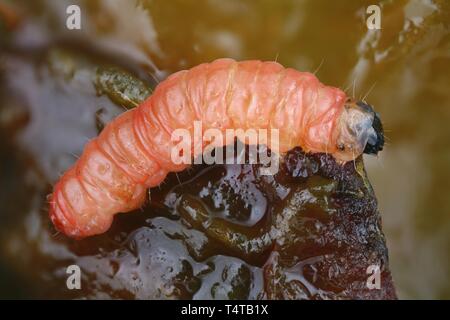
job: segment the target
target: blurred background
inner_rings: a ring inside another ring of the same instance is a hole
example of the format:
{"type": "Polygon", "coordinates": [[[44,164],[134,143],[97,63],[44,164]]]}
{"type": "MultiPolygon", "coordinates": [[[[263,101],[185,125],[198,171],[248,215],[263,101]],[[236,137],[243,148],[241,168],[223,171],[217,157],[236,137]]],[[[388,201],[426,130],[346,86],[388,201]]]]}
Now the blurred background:
{"type": "Polygon", "coordinates": [[[90,79],[97,65],[117,65],[133,73],[151,86],[175,71],[218,58],[276,60],[285,66],[316,73],[321,82],[344,89],[351,96],[367,100],[380,114],[386,130],[387,145],[379,157],[365,157],[368,173],[377,195],[389,251],[391,272],[400,298],[450,299],[450,0],[347,1],[299,0],[248,0],[170,0],[93,0],[85,1],[35,0],[0,1],[0,7],[0,205],[0,296],[26,296],[32,285],[30,269],[42,273],[51,259],[70,259],[70,249],[53,242],[41,213],[50,185],[74,160],[88,138],[96,135],[96,110],[102,109],[101,117],[104,122],[123,111],[104,96],[99,96],[90,79]],[[366,26],[366,7],[377,3],[381,8],[381,30],[368,30],[366,26]],[[77,3],[81,9],[81,30],[67,30],[66,7],[77,3]]]}

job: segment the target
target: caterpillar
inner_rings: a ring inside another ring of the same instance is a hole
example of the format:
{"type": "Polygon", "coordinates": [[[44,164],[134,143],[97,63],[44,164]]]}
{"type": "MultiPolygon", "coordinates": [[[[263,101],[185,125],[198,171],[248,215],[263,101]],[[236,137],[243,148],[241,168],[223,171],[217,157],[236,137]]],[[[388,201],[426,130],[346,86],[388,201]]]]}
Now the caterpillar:
{"type": "Polygon", "coordinates": [[[282,154],[297,146],[308,152],[328,152],[340,163],[353,160],[363,153],[376,154],[383,148],[384,138],[380,118],[370,105],[347,98],[342,90],[321,84],[313,74],[284,67],[278,63],[253,60],[238,62],[231,59],[219,59],[192,68],[174,73],[158,85],[153,93],[136,108],[124,112],[106,126],[98,137],[88,142],[81,156],[73,166],[69,168],[55,185],[49,201],[49,216],[55,227],[68,236],[78,239],[102,233],[108,230],[116,213],[127,212],[139,208],[145,201],[147,189],[159,185],[169,173],[184,170],[188,165],[171,161],[171,151],[175,144],[170,135],[178,128],[193,130],[194,121],[201,121],[204,129],[212,128],[222,130],[240,128],[266,129],[275,128],[279,130],[279,152],[282,154]]]}

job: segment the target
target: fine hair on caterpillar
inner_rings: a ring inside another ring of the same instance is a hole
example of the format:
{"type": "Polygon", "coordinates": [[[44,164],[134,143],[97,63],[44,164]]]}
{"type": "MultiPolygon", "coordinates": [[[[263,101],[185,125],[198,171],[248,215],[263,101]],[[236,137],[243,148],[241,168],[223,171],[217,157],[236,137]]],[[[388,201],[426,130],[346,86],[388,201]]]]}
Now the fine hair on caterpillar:
{"type": "Polygon", "coordinates": [[[297,146],[310,153],[329,153],[340,164],[355,160],[363,153],[376,154],[383,148],[384,142],[383,130],[379,116],[369,104],[348,99],[342,90],[322,84],[315,75],[284,67],[277,62],[252,60],[239,62],[231,59],[219,59],[209,63],[205,63],[188,70],[176,72],[160,83],[149,97],[136,108],[126,111],[104,127],[99,136],[89,141],[80,157],[55,185],[49,203],[49,215],[56,228],[71,237],[81,238],[102,233],[109,229],[115,214],[135,210],[143,205],[147,197],[147,189],[158,186],[163,183],[168,173],[181,171],[189,167],[196,157],[207,155],[207,161],[217,161],[221,155],[212,157],[211,150],[229,145],[236,139],[251,146],[266,146],[272,151],[270,157],[259,151],[256,160],[270,163],[269,170],[278,168],[278,157],[297,146]]]}

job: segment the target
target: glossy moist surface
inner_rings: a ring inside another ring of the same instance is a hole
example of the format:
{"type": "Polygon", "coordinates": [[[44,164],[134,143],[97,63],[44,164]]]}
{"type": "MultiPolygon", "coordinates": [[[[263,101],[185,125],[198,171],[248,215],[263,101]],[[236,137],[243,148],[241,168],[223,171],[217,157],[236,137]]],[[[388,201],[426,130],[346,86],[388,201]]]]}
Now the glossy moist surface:
{"type": "Polygon", "coordinates": [[[75,260],[82,268],[86,275],[81,296],[96,297],[105,296],[127,298],[176,298],[253,299],[258,298],[283,299],[394,298],[395,294],[388,266],[388,256],[374,195],[360,160],[342,167],[336,164],[332,157],[324,154],[306,155],[297,148],[286,155],[277,176],[260,176],[258,166],[249,164],[237,165],[194,166],[191,170],[171,175],[162,187],[151,190],[151,202],[140,213],[120,215],[106,236],[71,243],[71,251],[79,256],[75,260]],[[380,265],[381,271],[381,290],[368,290],[366,286],[367,275],[366,270],[369,265],[380,265]],[[205,212],[208,218],[202,221],[205,212]]]}
{"type": "Polygon", "coordinates": [[[286,155],[277,176],[259,176],[257,165],[235,165],[195,166],[189,171],[170,175],[163,187],[151,190],[151,202],[142,211],[131,214],[120,214],[106,234],[80,241],[70,240],[62,235],[40,236],[38,247],[46,261],[41,261],[38,254],[27,257],[29,248],[24,249],[25,257],[37,262],[36,268],[46,270],[32,281],[42,284],[46,297],[169,299],[265,299],[390,299],[396,297],[388,265],[388,254],[374,195],[360,160],[340,168],[331,157],[324,154],[306,155],[297,148],[286,155]],[[76,263],[82,270],[82,290],[69,291],[64,287],[67,266],[76,263]],[[366,270],[369,265],[379,265],[381,269],[381,290],[368,290],[366,286],[367,275],[366,270]],[[205,210],[209,213],[208,229],[203,228],[199,222],[205,210]],[[241,249],[243,238],[251,245],[241,249]],[[221,233],[213,232],[219,226],[221,233]]]}

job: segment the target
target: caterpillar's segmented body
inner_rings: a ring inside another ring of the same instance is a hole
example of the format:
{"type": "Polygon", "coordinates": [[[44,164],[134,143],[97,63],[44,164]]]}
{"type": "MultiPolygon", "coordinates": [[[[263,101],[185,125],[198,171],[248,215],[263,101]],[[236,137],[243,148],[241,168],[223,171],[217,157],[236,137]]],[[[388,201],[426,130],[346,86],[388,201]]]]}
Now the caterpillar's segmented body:
{"type": "MultiPolygon", "coordinates": [[[[111,224],[114,214],[134,210],[144,203],[147,189],[159,185],[168,173],[185,169],[186,164],[175,164],[171,159],[171,153],[174,143],[171,139],[171,133],[178,128],[193,130],[193,121],[202,121],[203,130],[210,128],[222,130],[233,128],[250,129],[279,129],[279,150],[281,154],[298,145],[308,152],[329,152],[339,160],[348,161],[361,154],[368,140],[374,137],[371,128],[373,117],[356,117],[359,128],[369,120],[369,125],[363,126],[364,131],[354,133],[346,110],[357,110],[349,105],[345,93],[339,89],[322,85],[314,75],[283,67],[275,62],[248,61],[238,62],[231,59],[220,59],[175,73],[159,84],[152,95],[137,108],[127,111],[108,124],[98,137],[90,141],[78,161],[66,172],[55,186],[50,203],[50,217],[57,229],[72,237],[81,238],[105,232],[111,224]]],[[[356,118],[352,112],[352,122],[356,118]]]]}

